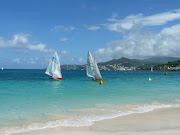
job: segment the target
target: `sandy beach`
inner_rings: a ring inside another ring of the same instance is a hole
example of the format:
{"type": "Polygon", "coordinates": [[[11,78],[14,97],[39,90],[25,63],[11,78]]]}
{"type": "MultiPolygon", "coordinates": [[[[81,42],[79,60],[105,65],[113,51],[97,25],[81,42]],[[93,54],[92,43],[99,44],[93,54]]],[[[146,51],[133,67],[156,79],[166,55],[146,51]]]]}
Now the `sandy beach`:
{"type": "Polygon", "coordinates": [[[39,130],[23,133],[13,134],[16,135],[86,135],[137,135],[176,135],[180,134],[180,107],[172,107],[174,108],[169,108],[159,109],[149,112],[132,114],[116,118],[99,121],[95,122],[92,126],[86,127],[73,128],[69,127],[59,127],[40,130],[39,130]]]}

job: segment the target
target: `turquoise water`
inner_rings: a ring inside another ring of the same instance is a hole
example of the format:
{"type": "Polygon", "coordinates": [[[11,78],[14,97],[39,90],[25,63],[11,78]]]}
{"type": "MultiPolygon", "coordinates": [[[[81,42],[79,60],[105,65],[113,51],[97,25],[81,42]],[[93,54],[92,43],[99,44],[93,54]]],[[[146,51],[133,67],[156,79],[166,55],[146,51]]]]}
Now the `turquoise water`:
{"type": "Polygon", "coordinates": [[[93,81],[87,77],[85,71],[62,71],[63,79],[60,81],[55,81],[49,80],[47,75],[44,74],[45,70],[5,70],[0,72],[0,134],[8,134],[46,128],[60,126],[90,126],[94,121],[125,115],[132,113],[138,113],[150,111],[158,108],[169,107],[180,104],[180,72],[167,72],[169,75],[163,75],[164,72],[160,71],[156,71],[152,72],[148,71],[101,71],[103,79],[104,85],[99,85],[99,82],[93,81]],[[153,80],[150,82],[148,81],[149,77],[153,80]]]}

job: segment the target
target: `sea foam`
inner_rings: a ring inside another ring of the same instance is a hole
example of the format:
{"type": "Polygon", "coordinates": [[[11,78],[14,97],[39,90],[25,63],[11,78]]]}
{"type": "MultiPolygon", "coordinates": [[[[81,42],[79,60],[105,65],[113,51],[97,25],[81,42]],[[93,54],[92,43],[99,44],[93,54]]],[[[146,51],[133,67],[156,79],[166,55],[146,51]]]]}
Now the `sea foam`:
{"type": "Polygon", "coordinates": [[[62,127],[78,127],[91,126],[95,121],[99,121],[101,120],[114,118],[131,114],[136,113],[143,113],[153,111],[153,110],[162,108],[179,107],[180,105],[178,104],[153,104],[147,105],[149,104],[146,104],[142,105],[97,105],[97,107],[95,108],[81,109],[71,110],[75,114],[67,116],[63,119],[59,120],[58,119],[54,121],[50,121],[43,123],[34,123],[30,125],[26,126],[18,127],[12,127],[5,130],[1,130],[0,133],[0,134],[5,135],[9,135],[13,133],[30,132],[28,131],[43,129],[57,127],[61,126],[62,127]]]}

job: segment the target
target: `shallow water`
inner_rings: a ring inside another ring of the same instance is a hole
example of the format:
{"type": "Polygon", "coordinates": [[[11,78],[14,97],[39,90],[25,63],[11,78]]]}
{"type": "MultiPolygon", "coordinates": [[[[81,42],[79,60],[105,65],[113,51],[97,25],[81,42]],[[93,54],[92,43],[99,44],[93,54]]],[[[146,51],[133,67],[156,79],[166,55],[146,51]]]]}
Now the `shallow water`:
{"type": "Polygon", "coordinates": [[[49,80],[47,75],[44,74],[45,70],[5,70],[0,72],[0,134],[9,134],[17,132],[21,132],[38,129],[59,126],[90,126],[94,121],[125,115],[132,113],[137,113],[150,111],[159,108],[175,106],[180,104],[180,72],[167,72],[169,75],[163,75],[164,72],[160,71],[101,71],[103,79],[104,85],[99,85],[99,82],[93,81],[87,77],[85,71],[74,71],[70,70],[66,71],[62,71],[63,79],[60,81],[55,81],[49,80]],[[153,80],[150,82],[148,81],[149,77],[153,80]]]}

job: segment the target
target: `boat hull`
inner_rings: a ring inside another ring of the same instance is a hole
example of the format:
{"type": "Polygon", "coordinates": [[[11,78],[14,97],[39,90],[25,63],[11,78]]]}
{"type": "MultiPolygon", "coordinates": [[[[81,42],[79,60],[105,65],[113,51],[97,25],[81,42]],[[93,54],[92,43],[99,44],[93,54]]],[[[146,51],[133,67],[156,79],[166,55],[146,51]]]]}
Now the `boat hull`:
{"type": "Polygon", "coordinates": [[[63,78],[60,78],[50,77],[51,80],[61,80],[63,78]]]}
{"type": "Polygon", "coordinates": [[[91,79],[94,81],[101,81],[103,79],[91,79]]]}

